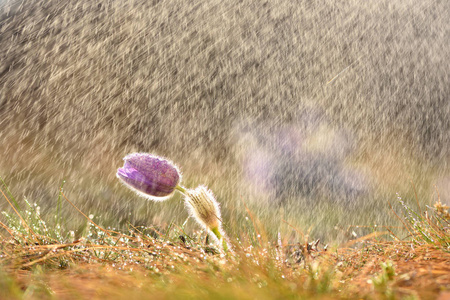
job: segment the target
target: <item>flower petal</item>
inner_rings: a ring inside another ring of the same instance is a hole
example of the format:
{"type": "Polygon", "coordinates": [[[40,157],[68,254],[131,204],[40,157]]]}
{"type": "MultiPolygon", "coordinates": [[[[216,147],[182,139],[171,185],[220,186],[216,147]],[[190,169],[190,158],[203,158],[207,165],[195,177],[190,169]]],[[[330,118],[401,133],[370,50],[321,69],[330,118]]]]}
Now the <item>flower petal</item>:
{"type": "MultiPolygon", "coordinates": [[[[125,163],[123,168],[118,168],[117,177],[123,181],[127,186],[149,198],[157,198],[170,196],[174,191],[180,180],[181,176],[177,167],[167,160],[150,154],[142,153],[136,153],[125,156],[125,163]]],[[[158,201],[162,199],[154,199],[158,201]]]]}

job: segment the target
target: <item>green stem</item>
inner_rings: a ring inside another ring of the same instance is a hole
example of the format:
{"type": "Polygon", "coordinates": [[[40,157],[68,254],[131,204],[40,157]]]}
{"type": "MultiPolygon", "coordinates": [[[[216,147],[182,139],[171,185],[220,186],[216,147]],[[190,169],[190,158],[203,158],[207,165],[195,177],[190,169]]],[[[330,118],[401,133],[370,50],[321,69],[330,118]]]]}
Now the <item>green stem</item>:
{"type": "Polygon", "coordinates": [[[219,227],[214,227],[216,228],[212,228],[211,230],[216,236],[220,241],[222,238],[222,236],[218,228],[219,227]]]}
{"type": "Polygon", "coordinates": [[[220,241],[222,242],[222,246],[225,251],[228,251],[228,248],[226,240],[225,240],[220,232],[219,228],[217,227],[213,228],[211,230],[214,234],[219,240],[220,241]]]}
{"type": "Polygon", "coordinates": [[[185,188],[182,186],[178,185],[174,188],[176,189],[182,193],[182,194],[186,194],[186,188],[185,188]]]}

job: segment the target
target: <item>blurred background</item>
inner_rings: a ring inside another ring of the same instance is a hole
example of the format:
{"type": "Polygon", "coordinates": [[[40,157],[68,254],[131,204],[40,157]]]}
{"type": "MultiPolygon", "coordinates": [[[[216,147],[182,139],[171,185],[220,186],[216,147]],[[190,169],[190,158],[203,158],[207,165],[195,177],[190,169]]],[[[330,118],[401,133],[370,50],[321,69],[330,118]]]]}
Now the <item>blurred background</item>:
{"type": "MultiPolygon", "coordinates": [[[[172,222],[182,224],[188,216],[179,195],[163,203],[153,203],[138,197],[121,184],[114,176],[125,155],[132,152],[149,152],[169,158],[182,169],[184,185],[191,188],[203,183],[211,188],[221,203],[227,230],[234,236],[249,223],[246,205],[270,236],[296,234],[283,220],[316,238],[332,241],[347,239],[349,225],[394,225],[398,223],[387,202],[396,204],[398,195],[414,208],[417,199],[424,205],[431,205],[440,196],[442,203],[450,203],[450,2],[426,0],[370,1],[258,1],[102,0],[96,1],[40,0],[1,0],[0,6],[0,175],[18,200],[25,198],[40,206],[42,215],[54,216],[61,182],[66,196],[83,211],[105,226],[124,227],[128,224],[166,227],[172,222]]],[[[82,228],[87,221],[65,202],[62,216],[67,229],[82,228]]],[[[0,201],[0,210],[8,210],[6,201],[0,201]]],[[[196,230],[196,222],[188,221],[187,226],[196,230]]]]}

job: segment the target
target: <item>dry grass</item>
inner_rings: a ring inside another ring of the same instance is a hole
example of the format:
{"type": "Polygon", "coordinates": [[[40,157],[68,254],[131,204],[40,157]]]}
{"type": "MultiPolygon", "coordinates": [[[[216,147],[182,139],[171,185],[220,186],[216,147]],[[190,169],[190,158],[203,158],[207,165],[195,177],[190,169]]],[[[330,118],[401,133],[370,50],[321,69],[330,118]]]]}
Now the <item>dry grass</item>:
{"type": "MultiPolygon", "coordinates": [[[[262,228],[255,224],[253,232],[242,232],[240,240],[232,241],[232,251],[224,252],[205,241],[205,234],[199,231],[188,236],[182,227],[169,228],[164,234],[152,228],[137,228],[130,226],[129,232],[123,233],[102,228],[85,215],[89,225],[81,237],[75,239],[70,233],[63,238],[59,233],[60,227],[49,228],[36,212],[17,213],[16,217],[7,216],[10,224],[1,223],[3,228],[0,246],[0,263],[2,271],[0,282],[0,297],[7,299],[23,298],[30,299],[116,299],[129,298],[136,299],[152,297],[156,299],[319,299],[401,299],[428,299],[448,296],[450,289],[450,238],[449,223],[440,209],[415,215],[424,217],[417,219],[407,217],[407,230],[415,233],[406,241],[399,241],[391,231],[392,242],[385,239],[387,232],[376,232],[334,248],[322,247],[318,241],[308,243],[308,236],[303,234],[304,241],[288,241],[280,237],[277,241],[268,241],[262,228]]],[[[12,201],[4,194],[4,198],[14,206],[12,201]]]]}
{"type": "Polygon", "coordinates": [[[396,298],[411,296],[415,299],[431,299],[450,291],[450,253],[430,245],[419,245],[409,242],[376,242],[368,239],[361,249],[340,248],[333,252],[315,251],[292,263],[288,263],[297,252],[288,252],[288,245],[280,249],[270,244],[267,248],[238,246],[235,253],[223,256],[205,253],[205,246],[189,248],[182,242],[166,242],[159,240],[145,243],[132,249],[129,245],[109,247],[81,242],[65,245],[22,246],[2,241],[2,263],[4,275],[9,276],[12,282],[7,285],[3,282],[3,295],[13,296],[14,286],[18,287],[20,297],[26,295],[34,298],[89,299],[120,298],[144,298],[151,294],[156,299],[188,298],[235,299],[313,298],[327,299],[346,298],[356,299],[361,297],[373,299],[396,298]],[[383,274],[381,263],[391,261],[395,275],[387,279],[379,279],[383,274]],[[106,250],[121,254],[121,258],[112,260],[98,258],[95,253],[106,250]],[[62,267],[61,260],[70,261],[62,267]]]}

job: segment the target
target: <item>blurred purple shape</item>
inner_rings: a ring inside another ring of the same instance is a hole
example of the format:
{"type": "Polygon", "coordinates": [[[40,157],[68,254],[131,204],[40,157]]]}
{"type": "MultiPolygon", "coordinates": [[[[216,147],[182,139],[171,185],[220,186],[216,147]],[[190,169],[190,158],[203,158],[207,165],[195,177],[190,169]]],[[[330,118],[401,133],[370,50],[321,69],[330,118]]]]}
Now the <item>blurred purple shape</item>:
{"type": "Polygon", "coordinates": [[[163,158],[153,155],[145,153],[134,153],[127,155],[124,159],[125,163],[123,167],[118,169],[117,173],[117,177],[132,190],[145,197],[157,201],[166,199],[171,196],[181,179],[181,175],[177,167],[169,161],[163,158]]]}
{"type": "Polygon", "coordinates": [[[350,163],[354,157],[357,142],[352,132],[346,129],[338,127],[326,117],[325,113],[315,109],[310,109],[301,113],[299,118],[288,124],[257,124],[244,127],[243,136],[251,142],[243,151],[243,173],[251,187],[262,193],[269,195],[272,203],[280,204],[285,203],[290,199],[300,199],[305,203],[316,205],[319,201],[331,201],[348,204],[355,203],[371,191],[370,178],[361,170],[350,163]]]}

